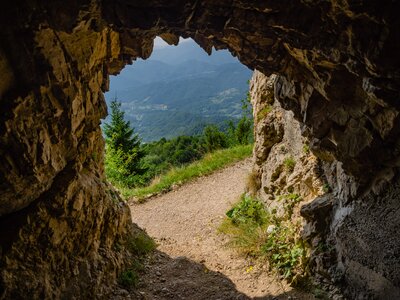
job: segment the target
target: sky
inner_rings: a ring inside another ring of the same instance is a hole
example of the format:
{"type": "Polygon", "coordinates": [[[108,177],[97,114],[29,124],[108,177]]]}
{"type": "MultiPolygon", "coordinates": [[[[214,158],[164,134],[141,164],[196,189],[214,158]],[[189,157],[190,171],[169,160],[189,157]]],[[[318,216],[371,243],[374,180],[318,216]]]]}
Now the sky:
{"type": "MultiPolygon", "coordinates": [[[[171,45],[166,43],[163,39],[157,36],[154,40],[154,49],[159,49],[164,48],[171,45]]],[[[179,44],[189,42],[193,40],[189,38],[185,39],[181,37],[180,36],[179,44]]]]}

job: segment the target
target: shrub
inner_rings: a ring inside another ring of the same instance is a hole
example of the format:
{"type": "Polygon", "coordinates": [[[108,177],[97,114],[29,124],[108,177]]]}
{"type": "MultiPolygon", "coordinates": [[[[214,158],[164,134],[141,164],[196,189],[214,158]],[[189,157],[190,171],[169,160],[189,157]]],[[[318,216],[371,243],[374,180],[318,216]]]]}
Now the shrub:
{"type": "Polygon", "coordinates": [[[240,201],[236,204],[226,213],[227,217],[219,227],[219,231],[229,235],[231,245],[237,248],[246,255],[267,259],[270,269],[276,270],[293,285],[299,283],[299,279],[307,276],[308,251],[300,236],[301,224],[291,219],[293,211],[293,207],[300,201],[301,197],[296,194],[288,194],[280,197],[279,201],[282,201],[285,209],[285,214],[277,217],[276,210],[269,211],[265,209],[262,203],[256,199],[243,195],[240,201]]]}
{"type": "Polygon", "coordinates": [[[228,140],[225,134],[218,129],[215,125],[210,125],[206,127],[205,128],[203,133],[204,145],[205,147],[207,152],[211,152],[220,149],[229,147],[228,146],[228,140]]]}
{"type": "Polygon", "coordinates": [[[267,221],[267,214],[262,203],[252,197],[243,194],[239,202],[229,210],[225,213],[230,219],[233,224],[238,224],[253,223],[259,225],[264,225],[267,221]]]}

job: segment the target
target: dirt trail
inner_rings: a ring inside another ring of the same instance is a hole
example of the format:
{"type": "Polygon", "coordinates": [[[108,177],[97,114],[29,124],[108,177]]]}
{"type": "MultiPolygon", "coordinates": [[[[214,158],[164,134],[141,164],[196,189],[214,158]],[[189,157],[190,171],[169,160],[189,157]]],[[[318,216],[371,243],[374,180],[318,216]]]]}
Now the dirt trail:
{"type": "Polygon", "coordinates": [[[216,231],[218,227],[232,203],[236,202],[245,189],[245,183],[247,175],[251,168],[251,161],[248,159],[208,176],[200,178],[173,191],[151,199],[143,204],[131,204],[133,221],[146,230],[159,244],[158,250],[148,261],[138,289],[138,295],[143,299],[187,299],[192,300],[207,299],[312,299],[296,291],[292,291],[287,285],[274,276],[268,273],[265,268],[241,257],[232,249],[225,246],[227,239],[216,231]]]}

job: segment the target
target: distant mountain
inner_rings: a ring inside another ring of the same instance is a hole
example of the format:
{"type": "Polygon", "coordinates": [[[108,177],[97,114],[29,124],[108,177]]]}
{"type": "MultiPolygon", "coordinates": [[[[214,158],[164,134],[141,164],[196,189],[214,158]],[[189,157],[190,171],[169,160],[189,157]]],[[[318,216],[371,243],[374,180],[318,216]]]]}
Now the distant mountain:
{"type": "Polygon", "coordinates": [[[251,71],[241,64],[226,51],[218,51],[209,56],[198,46],[193,42],[186,42],[177,47],[164,47],[156,49],[148,60],[139,60],[128,66],[117,76],[111,78],[110,91],[105,94],[108,103],[116,96],[122,103],[122,108],[126,112],[126,116],[145,141],[157,140],[163,137],[169,138],[184,134],[190,135],[200,133],[206,124],[212,123],[223,124],[226,120],[239,117],[241,113],[241,99],[245,98],[248,88],[247,82],[251,76],[251,71]]]}

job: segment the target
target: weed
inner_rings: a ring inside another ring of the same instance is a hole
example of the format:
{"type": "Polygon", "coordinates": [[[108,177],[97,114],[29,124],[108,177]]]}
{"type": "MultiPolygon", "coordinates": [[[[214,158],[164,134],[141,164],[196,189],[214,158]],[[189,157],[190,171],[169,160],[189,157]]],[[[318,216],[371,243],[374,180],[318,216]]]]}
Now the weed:
{"type": "Polygon", "coordinates": [[[307,154],[310,152],[310,148],[308,144],[304,144],[303,147],[303,151],[306,155],[307,154]]]}
{"type": "Polygon", "coordinates": [[[272,182],[276,181],[279,177],[283,170],[283,166],[281,165],[280,165],[272,172],[271,177],[271,182],[272,182]]]}
{"type": "Polygon", "coordinates": [[[122,286],[126,288],[130,288],[135,287],[137,286],[139,279],[139,277],[137,273],[133,268],[130,268],[121,273],[118,279],[118,283],[122,286]]]}
{"type": "Polygon", "coordinates": [[[268,103],[268,104],[272,104],[274,101],[274,95],[273,93],[269,93],[267,94],[262,94],[260,98],[261,98],[262,101],[268,103]]]}
{"type": "Polygon", "coordinates": [[[293,284],[299,283],[299,279],[307,275],[308,251],[299,234],[301,227],[300,222],[295,222],[291,219],[295,205],[302,199],[298,194],[289,194],[279,197],[278,201],[283,201],[286,215],[277,217],[275,209],[270,211],[265,209],[261,202],[249,196],[243,195],[238,203],[236,204],[226,213],[227,217],[219,227],[219,231],[231,236],[231,245],[238,248],[243,254],[261,258],[266,258],[268,260],[270,269],[275,269],[285,278],[293,284]]]}
{"type": "Polygon", "coordinates": [[[150,237],[145,233],[141,231],[137,233],[132,237],[128,239],[128,249],[133,253],[139,255],[143,255],[147,254],[155,249],[157,245],[156,244],[152,238],[150,237]]]}
{"type": "Polygon", "coordinates": [[[267,221],[267,214],[262,203],[252,197],[243,194],[239,202],[232,208],[225,213],[229,218],[233,224],[238,224],[253,223],[256,225],[264,225],[267,221]]]}
{"type": "Polygon", "coordinates": [[[320,287],[314,286],[312,290],[311,291],[314,296],[318,299],[327,300],[331,299],[330,298],[327,292],[325,291],[320,287]]]}
{"type": "Polygon", "coordinates": [[[324,183],[323,185],[323,189],[324,193],[328,193],[332,191],[332,190],[329,184],[328,183],[324,183]]]}
{"type": "MultiPolygon", "coordinates": [[[[118,283],[122,286],[126,288],[132,288],[136,287],[139,281],[139,277],[138,273],[144,271],[144,266],[141,262],[146,254],[147,254],[155,249],[157,245],[144,231],[138,230],[130,237],[126,241],[126,247],[133,255],[133,259],[125,270],[121,272],[118,278],[118,283]]],[[[120,242],[115,242],[114,248],[119,251],[122,250],[122,246],[120,242]]]]}
{"type": "Polygon", "coordinates": [[[291,173],[294,170],[296,163],[295,159],[291,156],[290,156],[286,158],[285,158],[283,162],[284,165],[287,171],[291,173]]]}
{"type": "Polygon", "coordinates": [[[301,196],[299,194],[293,193],[292,194],[288,194],[282,195],[278,197],[278,201],[279,201],[283,202],[283,206],[285,211],[285,217],[286,219],[290,219],[291,218],[293,214],[293,210],[296,204],[303,200],[301,196]]]}
{"type": "Polygon", "coordinates": [[[305,271],[305,267],[308,260],[306,247],[300,238],[298,233],[300,229],[300,224],[287,221],[280,221],[276,219],[276,223],[273,231],[268,235],[265,243],[262,248],[262,252],[267,258],[270,264],[270,268],[277,269],[280,274],[282,274],[285,279],[291,280],[292,283],[299,278],[295,278],[304,275],[305,271]]]}

